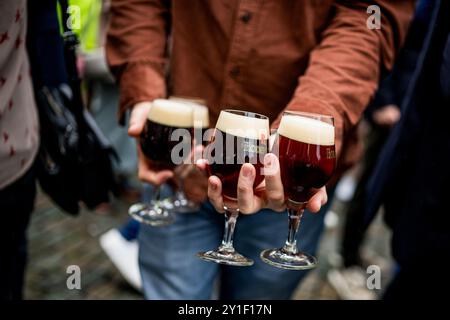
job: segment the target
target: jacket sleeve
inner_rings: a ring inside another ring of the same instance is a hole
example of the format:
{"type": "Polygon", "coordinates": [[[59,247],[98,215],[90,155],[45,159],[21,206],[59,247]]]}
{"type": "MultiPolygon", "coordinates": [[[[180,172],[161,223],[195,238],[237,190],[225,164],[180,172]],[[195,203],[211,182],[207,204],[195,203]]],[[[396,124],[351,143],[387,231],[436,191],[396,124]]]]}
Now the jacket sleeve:
{"type": "Polygon", "coordinates": [[[167,41],[170,23],[170,9],[168,0],[112,0],[110,18],[106,44],[106,56],[108,64],[120,87],[119,120],[123,125],[125,111],[137,103],[143,101],[150,101],[157,98],[165,97],[166,93],[165,74],[165,66],[167,59],[167,41]]]}
{"type": "Polygon", "coordinates": [[[414,8],[415,1],[410,0],[382,1],[342,1],[335,1],[333,13],[330,22],[322,32],[320,42],[311,52],[308,67],[304,75],[299,78],[299,85],[286,109],[326,114],[334,116],[336,129],[336,146],[339,154],[341,150],[344,134],[357,123],[364,109],[368,104],[376,89],[382,68],[391,69],[395,56],[404,40],[414,8]],[[370,15],[367,11],[368,5],[377,4],[381,12],[381,29],[369,29],[366,22],[370,15]]]}

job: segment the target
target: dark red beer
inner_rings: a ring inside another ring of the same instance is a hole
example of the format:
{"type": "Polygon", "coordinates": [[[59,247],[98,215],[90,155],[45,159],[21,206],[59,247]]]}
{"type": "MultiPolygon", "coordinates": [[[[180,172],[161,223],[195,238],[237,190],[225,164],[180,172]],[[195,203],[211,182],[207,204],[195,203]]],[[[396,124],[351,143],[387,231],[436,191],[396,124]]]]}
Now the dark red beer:
{"type": "Polygon", "coordinates": [[[329,181],[335,169],[336,163],[336,159],[334,141],[334,127],[329,124],[321,122],[317,120],[288,115],[283,117],[280,127],[276,145],[279,149],[280,170],[285,196],[290,199],[296,202],[307,202],[312,195],[312,188],[321,188],[329,181]]]}
{"type": "Polygon", "coordinates": [[[331,116],[298,112],[285,112],[282,116],[278,130],[278,136],[272,152],[278,153],[282,181],[289,219],[287,240],[281,248],[266,249],[259,255],[265,263],[279,268],[291,270],[307,270],[317,266],[317,259],[313,256],[298,249],[296,237],[306,205],[314,193],[314,189],[322,188],[328,181],[332,175],[336,166],[334,121],[331,116]]]}
{"type": "Polygon", "coordinates": [[[214,153],[216,161],[208,166],[209,175],[215,175],[222,181],[222,190],[223,196],[232,199],[237,199],[237,187],[240,170],[243,163],[250,163],[254,165],[256,170],[256,174],[253,187],[255,188],[263,181],[264,177],[262,174],[263,162],[263,156],[267,153],[268,143],[268,139],[259,140],[232,136],[216,128],[214,135],[213,140],[217,141],[216,136],[220,134],[224,137],[223,144],[224,153],[221,155],[214,153]],[[227,139],[233,140],[233,149],[226,150],[225,140],[227,139]],[[249,150],[258,150],[256,153],[249,150]],[[239,160],[243,158],[243,162],[239,160]]]}

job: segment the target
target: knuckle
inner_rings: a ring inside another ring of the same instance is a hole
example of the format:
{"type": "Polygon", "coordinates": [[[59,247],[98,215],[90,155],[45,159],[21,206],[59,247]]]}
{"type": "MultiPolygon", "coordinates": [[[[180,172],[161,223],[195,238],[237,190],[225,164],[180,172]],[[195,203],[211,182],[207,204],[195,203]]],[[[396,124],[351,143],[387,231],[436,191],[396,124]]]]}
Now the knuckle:
{"type": "Polygon", "coordinates": [[[283,205],[271,205],[273,206],[269,206],[269,208],[276,212],[284,212],[286,209],[287,208],[283,205]]]}
{"type": "Polygon", "coordinates": [[[210,188],[208,188],[207,193],[208,197],[210,198],[211,202],[214,202],[217,197],[214,191],[210,188]]]}
{"type": "Polygon", "coordinates": [[[240,213],[248,215],[251,214],[255,213],[255,211],[251,206],[245,205],[244,206],[240,206],[239,211],[240,213]]]}
{"type": "Polygon", "coordinates": [[[138,176],[139,180],[145,180],[146,176],[145,173],[141,170],[138,171],[138,176]]]}
{"type": "Polygon", "coordinates": [[[214,208],[217,212],[222,213],[224,212],[223,207],[223,205],[221,205],[215,201],[214,201],[210,199],[210,203],[212,204],[214,208]]]}
{"type": "Polygon", "coordinates": [[[250,193],[252,189],[248,186],[244,185],[239,185],[238,188],[238,193],[242,194],[246,194],[250,193]]]}
{"type": "Polygon", "coordinates": [[[268,198],[268,199],[271,203],[276,204],[284,203],[284,195],[281,193],[277,192],[275,193],[271,193],[268,198]]]}
{"type": "Polygon", "coordinates": [[[238,202],[239,212],[245,214],[250,214],[252,210],[252,207],[249,201],[248,202],[245,198],[239,197],[238,198],[238,202]]]}
{"type": "Polygon", "coordinates": [[[139,180],[151,183],[152,184],[156,183],[155,182],[155,179],[151,179],[148,174],[147,174],[145,170],[139,170],[138,172],[138,176],[139,180]]]}

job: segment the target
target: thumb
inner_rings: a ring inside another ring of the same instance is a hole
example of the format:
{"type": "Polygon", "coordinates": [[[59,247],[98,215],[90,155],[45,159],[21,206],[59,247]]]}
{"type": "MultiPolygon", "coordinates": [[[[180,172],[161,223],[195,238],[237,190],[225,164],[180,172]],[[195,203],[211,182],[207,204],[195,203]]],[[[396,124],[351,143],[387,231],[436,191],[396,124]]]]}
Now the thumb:
{"type": "Polygon", "coordinates": [[[148,114],[149,111],[151,107],[151,102],[141,102],[136,104],[133,108],[131,112],[129,123],[128,133],[130,136],[137,137],[140,135],[144,127],[148,114]]]}

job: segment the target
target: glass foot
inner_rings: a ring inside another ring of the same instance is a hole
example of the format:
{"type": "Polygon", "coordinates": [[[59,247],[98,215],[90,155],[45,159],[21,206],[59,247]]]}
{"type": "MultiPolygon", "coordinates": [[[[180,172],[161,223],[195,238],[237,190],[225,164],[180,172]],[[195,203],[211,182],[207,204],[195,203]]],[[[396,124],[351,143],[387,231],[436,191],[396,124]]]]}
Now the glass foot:
{"type": "Polygon", "coordinates": [[[183,197],[175,197],[173,201],[174,210],[178,213],[189,213],[196,212],[199,210],[200,206],[197,204],[183,197]]]}
{"type": "Polygon", "coordinates": [[[175,219],[173,214],[171,212],[170,208],[162,202],[153,202],[150,204],[138,203],[131,206],[128,212],[134,219],[142,223],[150,225],[156,227],[160,227],[169,225],[173,223],[175,219]]]}
{"type": "Polygon", "coordinates": [[[291,270],[306,270],[311,269],[317,266],[317,259],[313,256],[303,252],[293,253],[289,253],[282,249],[268,249],[261,252],[260,256],[263,261],[268,264],[279,268],[291,270]]]}
{"type": "Polygon", "coordinates": [[[226,265],[237,266],[252,266],[254,263],[254,261],[250,259],[243,256],[235,251],[225,250],[220,248],[215,251],[210,251],[197,253],[198,257],[204,260],[213,262],[226,265]]]}

